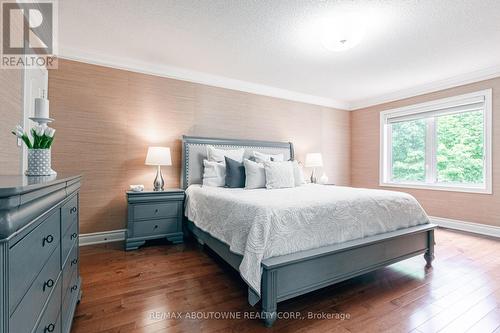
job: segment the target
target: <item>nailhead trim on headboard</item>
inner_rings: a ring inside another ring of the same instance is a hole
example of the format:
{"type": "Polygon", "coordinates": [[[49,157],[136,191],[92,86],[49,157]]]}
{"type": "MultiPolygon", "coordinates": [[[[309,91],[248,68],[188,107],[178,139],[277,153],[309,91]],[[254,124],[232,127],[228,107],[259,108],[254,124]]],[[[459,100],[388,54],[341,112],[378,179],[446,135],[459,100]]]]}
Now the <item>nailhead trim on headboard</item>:
{"type": "Polygon", "coordinates": [[[211,145],[218,148],[227,149],[238,149],[243,148],[246,150],[253,149],[288,153],[292,160],[294,156],[293,145],[290,143],[279,142],[244,140],[218,139],[214,138],[207,138],[183,136],[182,144],[183,154],[181,184],[185,189],[190,183],[190,172],[191,168],[190,161],[190,148],[194,146],[202,147],[204,146],[211,145]],[[262,142],[262,146],[258,144],[262,142]],[[225,143],[229,141],[231,143],[225,143]]]}

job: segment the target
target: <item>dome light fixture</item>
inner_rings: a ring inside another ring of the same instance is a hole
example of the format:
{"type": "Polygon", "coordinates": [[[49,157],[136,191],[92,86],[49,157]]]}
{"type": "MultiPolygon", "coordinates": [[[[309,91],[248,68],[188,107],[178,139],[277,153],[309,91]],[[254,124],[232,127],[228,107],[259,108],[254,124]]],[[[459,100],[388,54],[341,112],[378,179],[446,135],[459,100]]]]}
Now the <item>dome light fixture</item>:
{"type": "Polygon", "coordinates": [[[327,50],[336,52],[345,51],[358,45],[363,39],[365,32],[365,28],[363,22],[360,22],[359,17],[358,18],[352,15],[346,15],[344,16],[330,19],[323,22],[321,32],[321,43],[327,50]]]}

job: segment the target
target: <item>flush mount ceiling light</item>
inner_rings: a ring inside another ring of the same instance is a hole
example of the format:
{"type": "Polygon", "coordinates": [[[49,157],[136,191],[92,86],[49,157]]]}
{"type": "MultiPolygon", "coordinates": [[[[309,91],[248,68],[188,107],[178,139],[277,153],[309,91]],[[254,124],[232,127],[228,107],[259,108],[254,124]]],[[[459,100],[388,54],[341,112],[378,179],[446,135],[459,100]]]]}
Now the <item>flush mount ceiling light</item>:
{"type": "Polygon", "coordinates": [[[353,14],[347,14],[341,17],[333,17],[330,19],[323,21],[321,29],[321,43],[326,50],[337,52],[344,51],[353,48],[361,42],[365,34],[366,29],[364,24],[360,18],[353,14]]]}
{"type": "Polygon", "coordinates": [[[391,21],[390,13],[382,7],[373,5],[365,5],[353,7],[336,6],[332,9],[323,8],[305,18],[298,27],[294,42],[304,53],[318,57],[330,57],[332,52],[342,53],[344,51],[352,49],[369,38],[371,43],[376,39],[381,37],[391,21]]]}

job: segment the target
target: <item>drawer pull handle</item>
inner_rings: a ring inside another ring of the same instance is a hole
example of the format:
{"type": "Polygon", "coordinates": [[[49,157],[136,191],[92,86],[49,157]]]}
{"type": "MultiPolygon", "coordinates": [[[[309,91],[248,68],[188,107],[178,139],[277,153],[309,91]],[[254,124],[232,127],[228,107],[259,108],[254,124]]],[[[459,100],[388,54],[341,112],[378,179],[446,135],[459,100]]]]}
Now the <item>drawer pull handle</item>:
{"type": "Polygon", "coordinates": [[[77,211],[77,207],[75,206],[76,207],[72,207],[70,210],[70,214],[76,213],[77,211]]]}
{"type": "Polygon", "coordinates": [[[78,285],[73,285],[70,290],[71,292],[76,291],[78,287],[76,286],[78,285]]]}
{"type": "Polygon", "coordinates": [[[78,262],[78,258],[76,258],[71,261],[71,266],[76,265],[78,262]]]}
{"type": "Polygon", "coordinates": [[[48,288],[52,288],[54,284],[54,281],[52,279],[48,279],[50,280],[45,281],[43,287],[43,291],[47,290],[45,289],[48,288]]]}
{"type": "Polygon", "coordinates": [[[154,229],[157,229],[158,227],[158,225],[156,225],[155,224],[154,229]]]}
{"type": "Polygon", "coordinates": [[[52,324],[50,324],[44,328],[44,333],[51,332],[53,332],[55,328],[55,325],[51,323],[52,324]]]}
{"type": "Polygon", "coordinates": [[[46,243],[49,244],[53,242],[54,238],[52,235],[49,235],[43,238],[42,246],[45,246],[46,243]]]}
{"type": "Polygon", "coordinates": [[[71,240],[76,239],[78,235],[76,234],[78,233],[72,233],[70,237],[71,240]]]}
{"type": "Polygon", "coordinates": [[[157,209],[155,209],[155,214],[158,214],[159,210],[157,209]]]}

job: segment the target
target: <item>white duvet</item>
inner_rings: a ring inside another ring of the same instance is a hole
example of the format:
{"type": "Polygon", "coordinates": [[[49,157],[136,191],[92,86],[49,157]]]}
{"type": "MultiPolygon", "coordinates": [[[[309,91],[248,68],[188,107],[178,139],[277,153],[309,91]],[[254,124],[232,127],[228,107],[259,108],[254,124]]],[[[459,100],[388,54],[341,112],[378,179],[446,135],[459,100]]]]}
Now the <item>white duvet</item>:
{"type": "Polygon", "coordinates": [[[374,235],[412,226],[429,223],[428,217],[415,198],[408,194],[400,192],[309,184],[298,187],[286,189],[236,189],[191,185],[186,191],[186,206],[185,215],[198,227],[228,245],[233,252],[244,256],[239,268],[241,276],[256,293],[260,296],[261,276],[261,263],[264,259],[374,235]]]}

